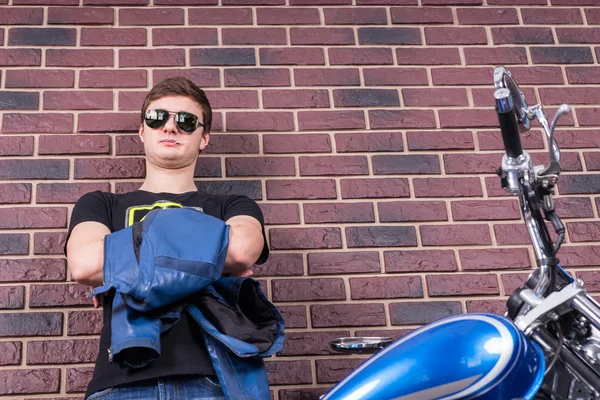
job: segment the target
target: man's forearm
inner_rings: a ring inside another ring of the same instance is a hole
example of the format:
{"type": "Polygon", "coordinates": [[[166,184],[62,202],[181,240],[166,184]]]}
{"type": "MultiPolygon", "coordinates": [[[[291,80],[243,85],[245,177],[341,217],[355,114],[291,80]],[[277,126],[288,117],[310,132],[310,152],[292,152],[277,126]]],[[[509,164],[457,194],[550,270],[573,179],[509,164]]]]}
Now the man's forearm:
{"type": "Polygon", "coordinates": [[[237,274],[249,269],[258,259],[262,251],[264,240],[261,231],[256,226],[247,224],[235,224],[230,225],[229,242],[229,246],[227,256],[225,262],[224,273],[237,274]]]}

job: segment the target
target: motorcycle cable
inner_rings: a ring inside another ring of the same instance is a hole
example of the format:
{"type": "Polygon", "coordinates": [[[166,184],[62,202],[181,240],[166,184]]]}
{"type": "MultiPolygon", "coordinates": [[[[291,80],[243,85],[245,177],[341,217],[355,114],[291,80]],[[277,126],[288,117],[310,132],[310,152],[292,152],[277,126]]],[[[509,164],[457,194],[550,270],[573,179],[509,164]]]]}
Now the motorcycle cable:
{"type": "Polygon", "coordinates": [[[564,344],[564,335],[561,328],[559,323],[555,321],[554,326],[559,340],[553,357],[547,367],[544,373],[544,376],[546,376],[554,366],[558,360],[560,356],[561,351],[564,344]]]}

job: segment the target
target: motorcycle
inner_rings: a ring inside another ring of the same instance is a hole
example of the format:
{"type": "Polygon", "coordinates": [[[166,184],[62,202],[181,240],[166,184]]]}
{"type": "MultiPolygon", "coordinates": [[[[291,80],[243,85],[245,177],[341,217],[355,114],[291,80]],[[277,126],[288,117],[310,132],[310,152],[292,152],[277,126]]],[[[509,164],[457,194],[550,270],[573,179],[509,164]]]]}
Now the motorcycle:
{"type": "Polygon", "coordinates": [[[521,211],[536,255],[537,267],[522,287],[515,290],[507,302],[507,312],[503,317],[494,314],[476,313],[448,317],[422,327],[393,342],[390,338],[339,338],[330,343],[338,351],[361,353],[375,353],[344,379],[322,396],[322,400],[363,400],[490,399],[508,400],[550,399],[554,400],[571,399],[583,400],[600,398],[600,305],[588,295],[582,281],[574,278],[560,266],[557,254],[564,239],[565,228],[555,211],[553,195],[561,173],[560,151],[554,138],[555,128],[560,117],[570,112],[568,105],[561,105],[550,124],[542,105],[528,106],[522,93],[508,70],[501,66],[494,68],[495,101],[505,152],[498,173],[503,187],[518,197],[521,211]],[[520,133],[528,130],[535,118],[542,126],[549,143],[549,166],[533,166],[530,155],[521,147],[520,133]],[[555,243],[550,236],[545,220],[550,223],[558,236],[555,243]]]}

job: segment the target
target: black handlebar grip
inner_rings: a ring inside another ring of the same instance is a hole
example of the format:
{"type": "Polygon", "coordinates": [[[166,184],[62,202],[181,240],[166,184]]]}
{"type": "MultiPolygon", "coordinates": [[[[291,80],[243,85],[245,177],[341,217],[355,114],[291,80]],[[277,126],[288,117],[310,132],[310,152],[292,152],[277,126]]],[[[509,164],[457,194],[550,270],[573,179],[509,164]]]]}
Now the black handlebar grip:
{"type": "Polygon", "coordinates": [[[509,89],[501,88],[495,91],[494,96],[496,104],[496,111],[497,113],[506,153],[508,157],[516,158],[522,155],[523,151],[521,143],[519,127],[511,95],[509,89]]]}

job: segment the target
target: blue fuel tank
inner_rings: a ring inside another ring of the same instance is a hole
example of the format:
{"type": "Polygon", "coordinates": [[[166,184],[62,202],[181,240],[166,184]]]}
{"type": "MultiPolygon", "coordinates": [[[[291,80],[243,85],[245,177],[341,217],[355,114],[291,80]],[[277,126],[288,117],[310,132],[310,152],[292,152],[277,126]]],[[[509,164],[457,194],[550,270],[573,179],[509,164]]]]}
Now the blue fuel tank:
{"type": "Polygon", "coordinates": [[[461,399],[528,400],[533,398],[542,384],[546,362],[540,346],[530,340],[509,320],[496,315],[479,313],[475,314],[466,314],[445,318],[420,328],[401,338],[367,360],[352,373],[323,396],[322,400],[396,400],[461,399]]]}

